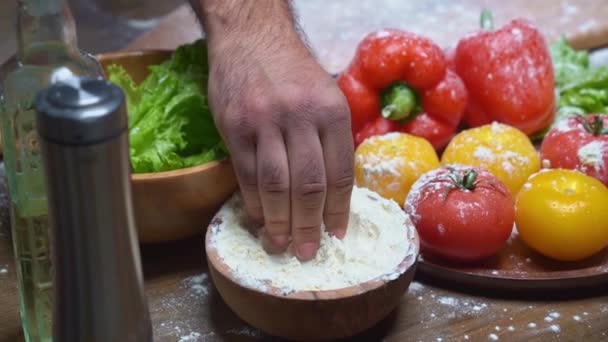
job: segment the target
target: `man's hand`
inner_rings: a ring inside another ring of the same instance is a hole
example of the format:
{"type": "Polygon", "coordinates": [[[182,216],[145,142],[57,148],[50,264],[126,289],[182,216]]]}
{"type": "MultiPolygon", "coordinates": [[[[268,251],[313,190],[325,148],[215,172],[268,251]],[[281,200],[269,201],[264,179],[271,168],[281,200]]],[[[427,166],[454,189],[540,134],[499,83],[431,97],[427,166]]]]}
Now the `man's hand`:
{"type": "Polygon", "coordinates": [[[266,250],[270,252],[285,251],[291,240],[295,255],[301,260],[308,260],[314,257],[319,247],[320,225],[324,221],[329,232],[340,238],[344,236],[347,226],[353,180],[353,143],[350,128],[350,113],[345,99],[335,82],[317,63],[297,33],[288,2],[281,0],[197,0],[201,6],[200,11],[208,42],[210,67],[209,96],[216,123],[229,149],[247,210],[251,216],[264,224],[262,237],[266,250]]]}

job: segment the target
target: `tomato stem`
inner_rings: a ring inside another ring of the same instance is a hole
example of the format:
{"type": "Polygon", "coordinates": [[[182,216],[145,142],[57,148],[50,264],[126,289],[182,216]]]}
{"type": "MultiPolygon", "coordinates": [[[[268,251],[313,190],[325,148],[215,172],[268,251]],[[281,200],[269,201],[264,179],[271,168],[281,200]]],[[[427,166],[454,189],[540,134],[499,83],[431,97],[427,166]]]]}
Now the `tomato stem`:
{"type": "Polygon", "coordinates": [[[475,182],[477,177],[477,173],[475,170],[471,169],[466,171],[465,171],[463,175],[463,180],[462,185],[465,189],[470,190],[474,190],[477,183],[475,182]]]}
{"type": "Polygon", "coordinates": [[[411,118],[416,111],[417,103],[416,95],[413,89],[403,83],[396,83],[384,91],[382,97],[382,101],[383,107],[380,114],[385,118],[390,120],[399,121],[411,118]]]}
{"type": "Polygon", "coordinates": [[[586,130],[590,133],[596,136],[608,134],[608,128],[604,126],[602,118],[598,115],[594,115],[593,117],[593,121],[589,123],[589,120],[585,120],[585,118],[583,118],[583,125],[586,130]]]}
{"type": "Polygon", "coordinates": [[[482,30],[487,31],[491,31],[494,29],[492,12],[489,10],[484,8],[481,12],[480,19],[480,25],[482,30]]]}
{"type": "Polygon", "coordinates": [[[451,173],[447,176],[451,182],[446,188],[444,195],[444,201],[447,200],[447,197],[452,190],[457,189],[461,190],[472,191],[481,184],[486,184],[503,195],[506,194],[493,183],[487,180],[478,180],[478,172],[473,168],[463,171],[462,174],[452,166],[448,166],[446,167],[451,173]]]}

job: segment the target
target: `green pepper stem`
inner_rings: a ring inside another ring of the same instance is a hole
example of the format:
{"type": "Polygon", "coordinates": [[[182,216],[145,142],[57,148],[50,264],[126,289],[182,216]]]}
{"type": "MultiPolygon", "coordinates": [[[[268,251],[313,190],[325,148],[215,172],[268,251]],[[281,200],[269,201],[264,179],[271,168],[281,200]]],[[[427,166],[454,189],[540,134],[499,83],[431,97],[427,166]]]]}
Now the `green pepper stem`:
{"type": "Polygon", "coordinates": [[[494,29],[492,12],[491,11],[487,9],[483,9],[481,12],[480,21],[480,25],[483,31],[491,31],[494,29]]]}
{"type": "Polygon", "coordinates": [[[384,93],[382,99],[383,107],[380,114],[385,118],[391,120],[402,120],[409,117],[415,111],[417,103],[416,96],[414,90],[402,83],[397,83],[388,88],[384,93]]]}

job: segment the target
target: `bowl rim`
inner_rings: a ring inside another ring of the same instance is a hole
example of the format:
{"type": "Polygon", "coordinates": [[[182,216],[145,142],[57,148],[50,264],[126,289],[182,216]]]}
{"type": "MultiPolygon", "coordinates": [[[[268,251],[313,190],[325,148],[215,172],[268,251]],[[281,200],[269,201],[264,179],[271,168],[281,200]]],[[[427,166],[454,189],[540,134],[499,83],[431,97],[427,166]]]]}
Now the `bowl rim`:
{"type": "Polygon", "coordinates": [[[219,273],[233,284],[239,287],[258,294],[280,299],[300,301],[337,300],[359,296],[377,289],[394,282],[398,281],[418,264],[420,252],[420,239],[416,229],[408,216],[406,225],[409,229],[404,233],[412,232],[408,238],[410,245],[410,252],[406,255],[402,261],[393,268],[393,272],[399,274],[395,277],[387,277],[390,273],[386,273],[356,285],[336,289],[326,290],[303,290],[295,291],[285,294],[279,289],[268,284],[269,291],[264,291],[248,286],[244,285],[236,280],[229,267],[218,254],[216,247],[211,246],[211,239],[216,229],[223,221],[220,214],[223,207],[232,197],[238,195],[237,190],[222,206],[213,217],[207,229],[205,236],[205,253],[210,268],[219,273]]]}
{"type": "Polygon", "coordinates": [[[135,181],[149,180],[160,179],[171,179],[190,175],[200,173],[212,168],[216,168],[222,166],[222,165],[229,166],[231,165],[231,161],[229,157],[225,157],[220,159],[211,161],[198,165],[172,170],[156,172],[134,173],[131,174],[131,178],[135,181]]]}

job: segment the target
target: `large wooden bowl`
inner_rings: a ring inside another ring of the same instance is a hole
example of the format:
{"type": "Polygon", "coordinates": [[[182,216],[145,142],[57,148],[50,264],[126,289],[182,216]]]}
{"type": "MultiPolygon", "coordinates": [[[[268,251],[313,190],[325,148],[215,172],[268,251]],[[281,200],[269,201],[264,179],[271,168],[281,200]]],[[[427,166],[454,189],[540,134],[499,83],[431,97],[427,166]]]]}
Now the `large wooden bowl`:
{"type": "Polygon", "coordinates": [[[372,327],[385,318],[395,309],[412,280],[415,272],[420,247],[418,235],[413,225],[403,228],[410,242],[410,251],[406,257],[395,269],[396,277],[380,277],[355,286],[336,290],[320,291],[301,291],[283,295],[279,289],[271,288],[267,293],[242,285],[234,278],[229,266],[224,262],[211,242],[214,233],[224,221],[220,211],[213,219],[207,231],[205,242],[207,260],[212,280],[225,303],[244,321],[270,335],[292,340],[309,341],[326,341],[351,337],[372,327]]]}
{"type": "MultiPolygon", "coordinates": [[[[221,205],[234,191],[237,187],[236,177],[229,159],[207,163],[193,167],[172,171],[155,173],[133,174],[131,178],[132,182],[134,212],[137,225],[139,241],[143,243],[158,243],[178,240],[200,234],[201,227],[206,227],[215,213],[221,205]]],[[[110,64],[117,64],[123,66],[136,83],[140,83],[149,73],[148,66],[162,62],[170,56],[171,51],[157,50],[150,51],[122,52],[103,54],[97,57],[105,71],[110,64]]]]}

